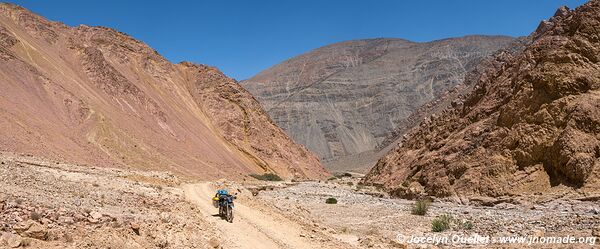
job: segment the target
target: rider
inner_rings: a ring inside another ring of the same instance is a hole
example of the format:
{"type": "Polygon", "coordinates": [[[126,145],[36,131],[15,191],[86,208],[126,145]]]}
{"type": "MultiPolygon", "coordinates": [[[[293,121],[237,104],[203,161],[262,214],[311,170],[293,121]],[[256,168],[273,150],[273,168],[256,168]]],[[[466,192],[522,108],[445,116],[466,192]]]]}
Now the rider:
{"type": "Polygon", "coordinates": [[[229,196],[229,194],[227,190],[228,189],[219,189],[215,195],[215,198],[216,196],[219,200],[219,204],[220,203],[228,196],[229,196]]]}
{"type": "Polygon", "coordinates": [[[226,189],[219,189],[215,195],[214,200],[215,198],[218,202],[218,206],[220,206],[226,202],[227,201],[233,202],[232,201],[232,200],[237,198],[237,194],[232,195],[228,193],[228,190],[226,189]]]}
{"type": "Polygon", "coordinates": [[[228,222],[232,222],[233,220],[233,200],[237,198],[237,193],[232,195],[228,193],[229,192],[225,189],[218,189],[213,199],[213,205],[217,208],[219,209],[219,215],[223,218],[225,218],[228,222]]]}

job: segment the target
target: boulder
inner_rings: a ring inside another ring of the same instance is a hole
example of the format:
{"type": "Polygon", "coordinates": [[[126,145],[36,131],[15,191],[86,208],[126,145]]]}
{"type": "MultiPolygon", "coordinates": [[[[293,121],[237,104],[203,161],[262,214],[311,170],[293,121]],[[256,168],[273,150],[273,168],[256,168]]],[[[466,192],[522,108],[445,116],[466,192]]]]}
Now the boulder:
{"type": "Polygon", "coordinates": [[[600,226],[595,227],[592,231],[592,236],[594,236],[598,238],[600,238],[600,226]]]}
{"type": "Polygon", "coordinates": [[[58,223],[63,224],[73,224],[75,222],[73,217],[67,216],[60,216],[58,219],[58,223]]]}
{"type": "Polygon", "coordinates": [[[17,232],[20,233],[22,233],[28,230],[35,221],[31,220],[27,220],[27,221],[16,223],[18,224],[13,225],[12,229],[17,232]]]}
{"type": "Polygon", "coordinates": [[[101,218],[102,218],[103,215],[100,213],[96,211],[93,211],[89,213],[89,214],[92,219],[99,220],[101,218]]]}
{"type": "Polygon", "coordinates": [[[15,248],[19,247],[22,243],[22,237],[16,234],[8,233],[9,232],[4,232],[0,237],[0,246],[7,246],[10,248],[15,248]]]}
{"type": "Polygon", "coordinates": [[[140,234],[140,224],[136,222],[131,222],[130,225],[130,227],[134,232],[135,233],[138,235],[140,234]]]}
{"type": "Polygon", "coordinates": [[[219,240],[213,237],[213,239],[212,237],[209,241],[209,245],[213,248],[218,248],[220,247],[220,243],[219,240]]]}
{"type": "Polygon", "coordinates": [[[476,196],[469,198],[469,202],[473,204],[484,206],[488,206],[490,207],[494,206],[498,203],[498,199],[491,197],[479,196],[476,196]]]}
{"type": "Polygon", "coordinates": [[[28,230],[24,232],[24,235],[27,237],[33,238],[41,240],[45,240],[46,239],[47,231],[47,227],[44,225],[35,222],[31,224],[31,225],[28,229],[28,230]]]}

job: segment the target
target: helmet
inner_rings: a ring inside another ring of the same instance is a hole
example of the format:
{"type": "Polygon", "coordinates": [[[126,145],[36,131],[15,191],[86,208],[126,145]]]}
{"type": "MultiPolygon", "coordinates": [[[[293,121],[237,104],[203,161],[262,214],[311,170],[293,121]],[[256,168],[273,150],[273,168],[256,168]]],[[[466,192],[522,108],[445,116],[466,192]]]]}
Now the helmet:
{"type": "Polygon", "coordinates": [[[217,194],[220,195],[227,195],[228,193],[229,192],[225,189],[221,189],[217,191],[217,194]]]}

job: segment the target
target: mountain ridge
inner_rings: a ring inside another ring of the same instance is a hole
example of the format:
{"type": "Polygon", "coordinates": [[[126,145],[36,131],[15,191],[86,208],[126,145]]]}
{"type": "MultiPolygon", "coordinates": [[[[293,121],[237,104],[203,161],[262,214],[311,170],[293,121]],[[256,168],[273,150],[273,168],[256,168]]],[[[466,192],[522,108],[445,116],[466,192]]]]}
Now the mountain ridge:
{"type": "Polygon", "coordinates": [[[380,184],[397,196],[415,198],[425,195],[432,195],[440,197],[457,197],[462,201],[462,196],[476,195],[497,197],[520,195],[597,195],[600,157],[598,110],[598,86],[600,69],[597,64],[600,47],[595,29],[600,25],[600,1],[591,1],[573,10],[561,6],[550,20],[542,22],[531,36],[532,40],[523,50],[514,54],[505,53],[496,56],[494,65],[474,75],[475,84],[472,92],[463,98],[457,100],[457,104],[437,117],[433,117],[420,125],[396,148],[381,159],[365,178],[364,183],[380,184]]]}
{"type": "Polygon", "coordinates": [[[5,89],[0,95],[1,124],[4,129],[0,143],[3,150],[91,165],[141,168],[146,169],[167,169],[183,175],[209,179],[229,176],[238,179],[245,178],[248,174],[271,172],[286,178],[322,178],[328,175],[314,156],[300,145],[294,144],[281,129],[275,126],[252,96],[235,82],[215,68],[186,62],[172,64],[147,45],[122,32],[110,28],[82,25],[71,27],[58,22],[49,21],[17,5],[2,3],[0,7],[0,73],[3,77],[2,84],[5,89]]]}
{"type": "Polygon", "coordinates": [[[452,38],[420,43],[396,38],[384,39],[380,38],[348,41],[326,45],[282,62],[240,83],[254,95],[267,111],[274,121],[281,127],[296,141],[303,144],[316,153],[330,166],[346,157],[363,153],[376,153],[387,138],[391,136],[397,125],[413,111],[446,91],[451,89],[461,81],[464,74],[480,60],[494,51],[509,44],[514,39],[506,36],[475,36],[452,38]]]}

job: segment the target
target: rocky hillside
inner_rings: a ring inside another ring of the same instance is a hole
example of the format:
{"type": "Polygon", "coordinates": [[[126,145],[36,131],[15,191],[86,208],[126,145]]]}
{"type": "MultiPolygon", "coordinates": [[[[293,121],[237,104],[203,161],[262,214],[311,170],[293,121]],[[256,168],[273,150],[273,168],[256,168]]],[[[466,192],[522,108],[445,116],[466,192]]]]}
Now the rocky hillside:
{"type": "Polygon", "coordinates": [[[143,43],[110,28],[84,26],[72,27],[47,20],[15,5],[0,4],[0,128],[0,146],[2,150],[89,165],[170,170],[182,175],[204,178],[228,177],[241,178],[251,173],[274,172],[286,178],[319,178],[328,175],[314,155],[288,138],[286,134],[272,122],[252,96],[235,82],[214,68],[190,63],[172,64],[143,43]]]}
{"type": "Polygon", "coordinates": [[[366,177],[365,182],[381,184],[397,196],[413,197],[422,195],[453,196],[473,195],[496,196],[550,193],[556,190],[575,189],[577,194],[586,196],[597,193],[600,185],[598,178],[600,171],[600,73],[600,42],[598,31],[600,27],[600,1],[592,1],[572,11],[563,7],[548,21],[543,21],[535,32],[531,35],[532,41],[523,51],[515,54],[500,53],[493,64],[469,78],[476,81],[473,91],[464,98],[455,100],[455,107],[445,111],[443,115],[433,117],[416,129],[402,142],[401,146],[382,158],[366,177]]]}
{"type": "Polygon", "coordinates": [[[185,201],[184,192],[178,188],[182,181],[171,173],[88,167],[46,161],[33,157],[0,153],[0,248],[173,248],[209,248],[210,243],[220,240],[216,228],[203,218],[192,203],[185,201]]]}
{"type": "MultiPolygon", "coordinates": [[[[514,40],[513,38],[498,36],[469,36],[422,43],[418,43],[400,39],[380,39],[360,40],[337,43],[314,50],[286,61],[262,72],[252,78],[240,83],[258,99],[274,121],[288,133],[294,140],[305,145],[312,151],[316,153],[330,165],[361,153],[363,159],[385,146],[384,141],[389,141],[400,124],[419,107],[433,100],[462,81],[465,75],[469,71],[483,58],[514,40]]],[[[362,160],[346,160],[345,165],[358,162],[362,160]]],[[[375,158],[360,163],[375,162],[375,158]]]]}

